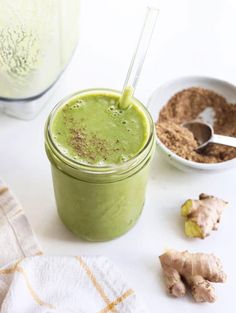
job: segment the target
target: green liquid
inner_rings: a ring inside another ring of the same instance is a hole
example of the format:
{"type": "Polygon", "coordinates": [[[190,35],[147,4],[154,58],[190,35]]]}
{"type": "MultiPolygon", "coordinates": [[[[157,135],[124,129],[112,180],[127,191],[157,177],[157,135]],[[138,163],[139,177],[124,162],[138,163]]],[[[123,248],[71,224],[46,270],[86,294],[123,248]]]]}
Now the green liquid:
{"type": "Polygon", "coordinates": [[[92,165],[103,166],[122,163],[134,157],[141,151],[148,139],[149,134],[148,121],[134,101],[127,109],[119,109],[119,96],[107,93],[100,93],[94,94],[92,93],[83,95],[77,96],[69,101],[58,110],[52,122],[51,131],[55,143],[59,150],[65,155],[82,163],[92,165]]]}

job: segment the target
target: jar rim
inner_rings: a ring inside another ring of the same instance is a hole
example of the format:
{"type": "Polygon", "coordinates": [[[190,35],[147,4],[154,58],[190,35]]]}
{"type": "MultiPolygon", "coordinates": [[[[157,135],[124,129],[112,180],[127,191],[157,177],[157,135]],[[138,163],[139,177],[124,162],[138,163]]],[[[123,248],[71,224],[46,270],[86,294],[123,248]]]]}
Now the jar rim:
{"type": "Polygon", "coordinates": [[[149,127],[149,131],[148,138],[146,142],[140,151],[134,156],[126,161],[119,164],[111,164],[103,166],[83,163],[68,156],[61,151],[56,145],[51,132],[51,128],[54,117],[58,110],[70,100],[77,96],[81,94],[89,94],[93,92],[100,93],[109,92],[107,93],[121,94],[121,92],[113,89],[105,88],[92,88],[90,89],[86,89],[75,92],[65,97],[57,103],[49,115],[45,127],[45,137],[48,143],[58,158],[69,166],[74,168],[76,167],[81,170],[88,173],[104,174],[113,173],[125,170],[138,164],[139,164],[138,160],[142,160],[141,156],[144,155],[148,154],[147,148],[149,147],[153,140],[154,127],[154,123],[150,113],[146,107],[137,99],[133,97],[135,101],[144,113],[147,119],[149,127]]]}

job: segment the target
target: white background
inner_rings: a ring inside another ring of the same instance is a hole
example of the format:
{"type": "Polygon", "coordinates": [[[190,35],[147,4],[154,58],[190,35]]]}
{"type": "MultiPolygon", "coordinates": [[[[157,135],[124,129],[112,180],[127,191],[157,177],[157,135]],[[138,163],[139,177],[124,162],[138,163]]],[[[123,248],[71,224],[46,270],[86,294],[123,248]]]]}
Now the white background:
{"type": "Polygon", "coordinates": [[[236,273],[235,236],[236,223],[235,170],[218,174],[200,175],[183,173],[171,167],[157,155],[154,159],[147,194],[145,209],[136,227],[124,236],[111,242],[101,243],[88,243],[75,238],[61,223],[56,212],[49,163],[45,155],[43,144],[43,127],[48,113],[60,98],[75,90],[94,87],[107,87],[121,89],[144,17],[146,4],[155,4],[161,10],[153,40],[137,89],[136,96],[145,103],[154,89],[160,84],[172,78],[185,75],[204,75],[218,77],[236,84],[236,0],[166,0],[156,1],[132,0],[82,0],[80,16],[81,21],[80,40],[78,53],[63,78],[62,85],[42,112],[32,121],[27,122],[0,115],[0,176],[10,185],[21,202],[46,254],[67,255],[89,254],[90,255],[103,254],[109,257],[118,265],[144,302],[151,313],[158,312],[168,313],[173,312],[189,313],[200,312],[231,312],[235,310],[236,273]],[[166,295],[159,264],[158,257],[167,248],[186,249],[197,251],[213,252],[221,258],[228,276],[227,284],[215,286],[219,298],[215,304],[194,304],[190,296],[180,299],[172,299],[166,295]],[[187,240],[183,233],[183,221],[179,215],[180,206],[186,198],[197,197],[200,192],[210,193],[229,201],[229,208],[225,211],[219,231],[204,240],[187,240]]]}

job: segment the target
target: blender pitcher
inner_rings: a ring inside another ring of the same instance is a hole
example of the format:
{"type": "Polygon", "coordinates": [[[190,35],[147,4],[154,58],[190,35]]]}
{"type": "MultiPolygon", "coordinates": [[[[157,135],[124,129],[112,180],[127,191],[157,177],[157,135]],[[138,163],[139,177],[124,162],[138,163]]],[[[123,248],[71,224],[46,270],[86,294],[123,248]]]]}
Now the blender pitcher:
{"type": "Polygon", "coordinates": [[[78,39],[79,4],[79,0],[0,0],[0,105],[0,109],[6,113],[20,118],[27,119],[33,118],[45,103],[52,87],[58,79],[69,62],[76,47],[78,39]]]}

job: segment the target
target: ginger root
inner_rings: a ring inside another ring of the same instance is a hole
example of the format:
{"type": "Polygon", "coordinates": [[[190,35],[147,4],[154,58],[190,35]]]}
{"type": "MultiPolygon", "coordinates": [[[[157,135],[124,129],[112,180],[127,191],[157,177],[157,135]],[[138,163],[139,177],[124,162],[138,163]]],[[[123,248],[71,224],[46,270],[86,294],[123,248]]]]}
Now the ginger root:
{"type": "Polygon", "coordinates": [[[225,282],[226,278],[226,274],[223,272],[220,260],[212,254],[196,253],[190,253],[187,251],[181,252],[173,250],[170,250],[159,257],[162,268],[164,272],[166,285],[170,295],[177,297],[183,297],[186,293],[186,285],[190,288],[193,297],[196,302],[215,302],[216,298],[214,288],[210,282],[225,282]]]}
{"type": "Polygon", "coordinates": [[[199,196],[199,200],[195,200],[189,199],[182,205],[181,210],[181,216],[188,218],[185,222],[185,234],[189,237],[198,237],[203,239],[207,236],[209,236],[212,230],[217,230],[220,221],[221,215],[224,209],[228,203],[216,197],[208,195],[202,193],[199,196]]]}

